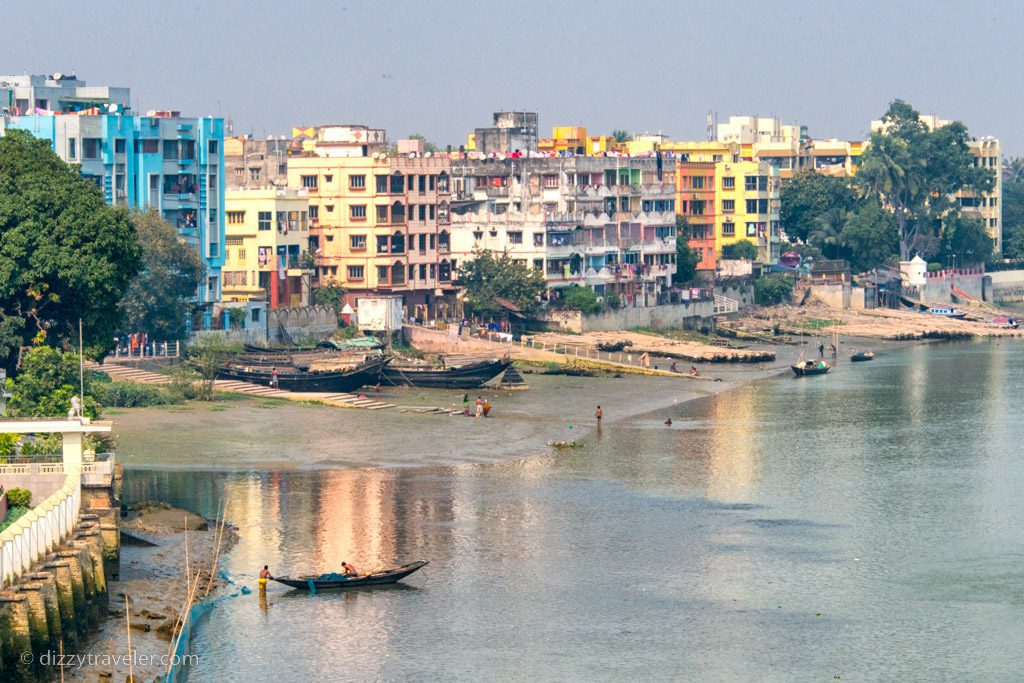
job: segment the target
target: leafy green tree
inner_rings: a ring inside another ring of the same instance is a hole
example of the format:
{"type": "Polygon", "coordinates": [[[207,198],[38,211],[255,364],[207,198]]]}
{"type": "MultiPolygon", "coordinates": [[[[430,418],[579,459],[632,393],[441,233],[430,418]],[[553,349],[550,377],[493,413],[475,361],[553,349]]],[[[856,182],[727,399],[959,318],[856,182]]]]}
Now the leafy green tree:
{"type": "Polygon", "coordinates": [[[724,260],[756,260],[758,254],[756,245],[749,240],[740,240],[734,243],[723,246],[721,258],[724,260]]]}
{"type": "Polygon", "coordinates": [[[946,265],[953,267],[972,267],[985,262],[991,257],[993,249],[993,243],[980,219],[959,214],[949,216],[943,223],[942,234],[942,243],[946,265]]]}
{"type": "Polygon", "coordinates": [[[1024,259],[1024,180],[1009,180],[1004,182],[1002,190],[1003,256],[1012,259],[1024,259]]]}
{"type": "Polygon", "coordinates": [[[227,342],[222,338],[216,335],[208,335],[200,338],[188,348],[187,353],[190,364],[198,374],[198,383],[195,387],[193,394],[197,400],[206,401],[212,401],[214,397],[214,383],[218,371],[231,357],[242,351],[241,345],[227,342]]]}
{"type": "MultiPolygon", "coordinates": [[[[71,398],[79,394],[79,360],[77,355],[47,346],[36,346],[24,354],[20,371],[16,378],[8,380],[8,389],[12,395],[7,404],[7,415],[13,417],[61,417],[67,415],[71,405],[71,398]]],[[[101,407],[92,394],[92,386],[97,374],[87,371],[84,376],[85,394],[83,412],[86,416],[94,419],[99,416],[101,407]]]]}
{"type": "Polygon", "coordinates": [[[781,274],[761,275],[754,281],[755,299],[756,304],[767,306],[774,305],[790,301],[795,281],[789,275],[781,274]]]}
{"type": "Polygon", "coordinates": [[[634,140],[633,139],[633,135],[628,131],[621,129],[613,130],[611,134],[615,141],[620,144],[634,140]]]}
{"type": "Polygon", "coordinates": [[[839,242],[848,256],[854,271],[861,272],[880,266],[893,259],[898,255],[898,242],[895,221],[892,213],[881,206],[877,199],[871,198],[862,202],[856,210],[848,212],[839,235],[839,242]]]}
{"type": "Polygon", "coordinates": [[[861,165],[855,180],[862,197],[874,197],[893,212],[896,223],[901,260],[908,260],[917,252],[929,257],[938,247],[938,235],[942,220],[959,212],[954,194],[961,190],[985,192],[992,188],[995,179],[991,169],[975,167],[969,147],[966,127],[958,121],[932,131],[922,122],[917,111],[901,100],[895,100],[883,118],[884,128],[871,134],[869,149],[861,156],[861,165]]]}
{"type": "Polygon", "coordinates": [[[463,289],[467,313],[487,318],[498,314],[505,309],[496,299],[504,299],[526,312],[532,312],[537,308],[539,298],[546,288],[544,277],[538,270],[527,269],[524,264],[513,261],[507,252],[497,255],[489,250],[475,250],[473,258],[460,263],[457,282],[463,289]]]}
{"type": "Polygon", "coordinates": [[[191,302],[204,278],[205,267],[196,249],[182,240],[174,227],[163,219],[154,208],[131,215],[142,251],[142,272],[133,280],[120,304],[124,317],[122,332],[146,331],[153,340],[172,340],[184,338],[185,324],[191,308],[191,302]]]}
{"type": "Polygon", "coordinates": [[[680,285],[692,282],[696,276],[698,266],[700,262],[700,258],[695,250],[689,246],[690,229],[685,216],[676,215],[676,271],[672,276],[673,283],[680,285]]]}
{"type": "Polygon", "coordinates": [[[592,314],[600,311],[601,305],[595,292],[589,287],[582,287],[578,285],[573,285],[563,291],[562,298],[563,304],[568,308],[581,311],[585,314],[592,314]]]}
{"type": "Polygon", "coordinates": [[[340,315],[341,311],[344,306],[345,297],[347,293],[344,287],[339,284],[332,282],[314,290],[312,294],[312,299],[315,304],[320,305],[329,306],[335,310],[336,315],[340,315]]]}
{"type": "Polygon", "coordinates": [[[845,213],[853,209],[856,202],[856,195],[846,178],[835,177],[807,170],[784,183],[780,191],[780,228],[790,238],[814,244],[826,252],[825,246],[836,246],[835,238],[841,230],[845,213]],[[830,242],[830,245],[823,245],[821,241],[830,242]]]}
{"type": "Polygon", "coordinates": [[[1024,183],[1024,157],[1017,157],[1013,158],[1008,158],[1004,159],[1002,170],[1003,178],[1004,183],[1024,183]]]}
{"type": "Polygon", "coordinates": [[[78,341],[78,320],[82,319],[85,337],[98,353],[110,348],[122,319],[122,309],[117,305],[141,267],[141,252],[135,229],[126,210],[107,206],[98,188],[53,154],[48,143],[21,131],[8,130],[0,140],[0,363],[13,370],[19,349],[34,339],[53,344],[68,340],[78,341]]]}

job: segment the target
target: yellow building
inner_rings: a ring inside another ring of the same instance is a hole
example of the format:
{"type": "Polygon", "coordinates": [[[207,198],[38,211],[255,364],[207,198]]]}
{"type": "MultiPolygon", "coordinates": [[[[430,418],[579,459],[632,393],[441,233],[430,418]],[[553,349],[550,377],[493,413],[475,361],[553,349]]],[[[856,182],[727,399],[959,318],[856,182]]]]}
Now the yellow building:
{"type": "Polygon", "coordinates": [[[744,240],[752,242],[758,249],[758,262],[777,263],[780,249],[779,218],[779,170],[767,163],[755,161],[734,161],[730,160],[717,162],[715,176],[717,209],[716,214],[715,245],[717,257],[721,258],[723,247],[744,240]]]}
{"type": "Polygon", "coordinates": [[[308,304],[311,270],[308,260],[309,235],[308,196],[302,191],[269,188],[227,190],[225,195],[226,233],[225,263],[222,272],[224,301],[266,300],[270,308],[303,306],[308,304]]]}
{"type": "Polygon", "coordinates": [[[562,154],[567,153],[578,156],[583,155],[589,156],[620,151],[620,146],[613,136],[589,136],[587,126],[557,126],[552,129],[552,138],[541,138],[538,142],[538,152],[562,154]]]}

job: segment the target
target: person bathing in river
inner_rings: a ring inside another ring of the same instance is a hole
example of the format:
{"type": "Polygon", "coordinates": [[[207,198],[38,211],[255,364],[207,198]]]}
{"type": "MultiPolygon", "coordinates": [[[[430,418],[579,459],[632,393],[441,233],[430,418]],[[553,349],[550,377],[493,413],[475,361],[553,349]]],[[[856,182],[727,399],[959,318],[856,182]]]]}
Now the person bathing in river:
{"type": "Polygon", "coordinates": [[[670,367],[670,371],[677,374],[678,370],[677,365],[675,361],[673,361],[670,367]]]}
{"type": "Polygon", "coordinates": [[[268,579],[272,578],[268,568],[268,565],[264,565],[263,569],[260,571],[259,576],[258,585],[260,592],[264,592],[266,589],[268,579]]]}
{"type": "Polygon", "coordinates": [[[475,417],[479,418],[484,416],[484,410],[482,401],[481,397],[478,396],[476,400],[476,404],[475,417]]]}
{"type": "Polygon", "coordinates": [[[470,415],[470,404],[468,394],[464,394],[463,401],[463,413],[466,417],[470,415]]]}
{"type": "Polygon", "coordinates": [[[695,366],[691,366],[689,373],[690,377],[696,377],[698,376],[698,372],[695,366]]]}
{"type": "Polygon", "coordinates": [[[483,409],[483,417],[488,417],[491,410],[491,405],[486,397],[483,402],[482,411],[483,409]]]}

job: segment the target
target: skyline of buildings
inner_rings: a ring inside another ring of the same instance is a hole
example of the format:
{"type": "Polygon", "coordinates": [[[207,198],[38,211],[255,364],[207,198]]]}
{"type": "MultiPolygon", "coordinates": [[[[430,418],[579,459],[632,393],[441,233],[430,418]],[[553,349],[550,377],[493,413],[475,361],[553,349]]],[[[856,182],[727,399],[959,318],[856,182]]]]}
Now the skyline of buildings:
{"type": "MultiPolygon", "coordinates": [[[[130,111],[130,88],[88,85],[74,75],[0,76],[0,128],[22,129],[49,141],[60,158],[77,165],[113,205],[156,208],[201,255],[209,271],[196,299],[209,312],[215,302],[265,299],[271,307],[307,303],[311,288],[337,282],[348,290],[350,299],[373,292],[401,294],[411,316],[430,317],[454,311],[458,265],[479,249],[506,251],[526,268],[541,270],[553,295],[568,285],[590,286],[599,295],[615,293],[629,305],[651,305],[669,300],[676,256],[676,222],[699,257],[698,272],[714,275],[723,249],[744,239],[754,243],[761,263],[777,264],[781,246],[779,192],[784,181],[805,170],[839,176],[854,174],[867,142],[812,139],[806,126],[783,123],[778,117],[733,116],[719,123],[708,117],[708,140],[676,141],[663,134],[595,135],[583,125],[555,126],[549,138],[540,136],[537,112],[494,112],[491,126],[475,128],[458,149],[435,150],[418,138],[389,142],[386,130],[363,125],[335,124],[294,126],[291,137],[226,136],[224,119],[183,117],[177,110],[130,111]]],[[[997,249],[1001,247],[1001,178],[987,194],[958,193],[961,208],[982,220],[997,249]]],[[[1002,163],[998,139],[983,136],[968,142],[978,165],[998,170],[1002,163]]],[[[950,122],[921,115],[930,128],[950,122]]]]}

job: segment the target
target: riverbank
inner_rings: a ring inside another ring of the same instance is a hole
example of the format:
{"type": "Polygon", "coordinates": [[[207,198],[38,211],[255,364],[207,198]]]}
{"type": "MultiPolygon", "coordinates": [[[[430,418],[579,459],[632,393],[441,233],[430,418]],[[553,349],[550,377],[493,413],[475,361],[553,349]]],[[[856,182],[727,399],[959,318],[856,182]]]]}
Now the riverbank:
{"type": "Polygon", "coordinates": [[[171,641],[187,598],[186,563],[194,579],[198,571],[198,585],[193,598],[196,603],[207,593],[214,594],[225,585],[216,570],[217,561],[228,553],[237,540],[237,532],[226,524],[218,547],[216,525],[191,512],[161,504],[146,503],[129,512],[121,524],[122,539],[120,580],[108,582],[109,604],[108,617],[79,654],[89,663],[77,669],[66,669],[64,675],[67,680],[127,680],[129,673],[127,654],[129,633],[125,617],[127,603],[131,626],[132,673],[136,680],[150,680],[166,674],[168,654],[173,646],[171,641]]]}
{"type": "MultiPolygon", "coordinates": [[[[797,358],[799,350],[783,346],[775,363],[745,364],[733,367],[701,366],[701,378],[621,376],[579,377],[530,375],[530,391],[508,392],[490,389],[469,394],[472,403],[479,394],[492,404],[491,418],[479,419],[455,415],[340,410],[317,405],[238,397],[212,403],[191,402],[183,406],[111,410],[120,461],[125,467],[215,469],[318,467],[322,468],[403,467],[423,465],[492,462],[530,456],[546,451],[549,441],[573,441],[595,426],[594,411],[601,404],[607,426],[629,417],[725,391],[782,372],[797,358]]],[[[462,407],[463,392],[398,388],[381,388],[381,400],[404,405],[462,407]]]]}

